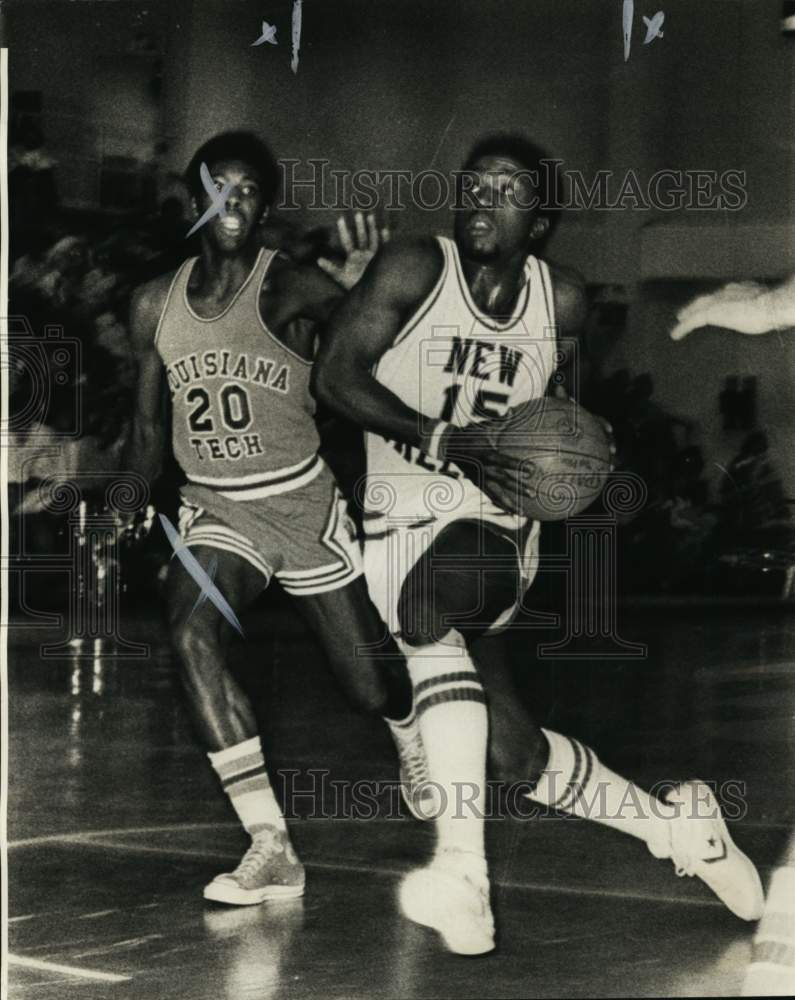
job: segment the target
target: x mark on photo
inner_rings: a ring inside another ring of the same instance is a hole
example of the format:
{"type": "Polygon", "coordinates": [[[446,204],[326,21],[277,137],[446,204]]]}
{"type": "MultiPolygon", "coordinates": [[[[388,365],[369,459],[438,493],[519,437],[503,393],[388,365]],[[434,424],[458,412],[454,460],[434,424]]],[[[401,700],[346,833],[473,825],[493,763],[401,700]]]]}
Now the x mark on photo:
{"type": "Polygon", "coordinates": [[[202,183],[211,200],[211,204],[186,234],[186,238],[190,237],[195,232],[203,225],[216,215],[225,218],[226,214],[226,202],[234,185],[228,181],[219,191],[210,174],[208,167],[203,161],[200,166],[200,175],[202,183]]]}

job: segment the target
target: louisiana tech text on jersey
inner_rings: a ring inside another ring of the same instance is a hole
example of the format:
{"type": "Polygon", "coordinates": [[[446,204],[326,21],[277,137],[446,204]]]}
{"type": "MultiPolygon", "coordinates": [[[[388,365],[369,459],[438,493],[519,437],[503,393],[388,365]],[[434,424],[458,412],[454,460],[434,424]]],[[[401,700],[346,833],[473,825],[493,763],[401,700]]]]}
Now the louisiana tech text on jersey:
{"type": "Polygon", "coordinates": [[[231,352],[227,350],[211,350],[198,354],[194,353],[171,362],[166,368],[168,382],[172,394],[194,381],[217,377],[225,377],[260,385],[279,392],[285,393],[289,392],[289,367],[283,363],[275,373],[276,364],[273,360],[260,357],[251,359],[246,353],[239,353],[233,363],[231,352]]]}

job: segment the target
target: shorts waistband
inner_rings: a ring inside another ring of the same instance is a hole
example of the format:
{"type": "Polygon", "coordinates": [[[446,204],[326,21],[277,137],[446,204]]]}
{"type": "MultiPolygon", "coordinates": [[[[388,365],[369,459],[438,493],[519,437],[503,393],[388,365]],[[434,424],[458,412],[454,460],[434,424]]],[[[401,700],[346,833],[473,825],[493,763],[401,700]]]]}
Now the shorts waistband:
{"type": "Polygon", "coordinates": [[[265,498],[289,492],[304,486],[314,480],[326,467],[324,461],[317,453],[292,466],[235,479],[188,476],[188,482],[196,485],[213,489],[226,498],[235,501],[245,501],[265,498]]]}

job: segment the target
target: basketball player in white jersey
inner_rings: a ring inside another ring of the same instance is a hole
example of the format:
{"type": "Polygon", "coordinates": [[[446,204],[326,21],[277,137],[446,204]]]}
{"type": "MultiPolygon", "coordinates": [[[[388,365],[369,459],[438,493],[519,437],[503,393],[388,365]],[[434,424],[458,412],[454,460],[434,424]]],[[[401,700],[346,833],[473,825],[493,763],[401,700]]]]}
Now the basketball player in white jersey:
{"type": "Polygon", "coordinates": [[[498,419],[516,405],[544,395],[556,364],[557,338],[575,336],[585,314],[584,292],[580,280],[532,256],[531,248],[547,231],[548,219],[536,208],[545,196],[537,150],[518,136],[497,136],[477,144],[465,165],[473,184],[455,218],[454,239],[440,237],[384,246],[333,317],[315,365],[315,389],[322,401],[366,429],[365,570],[372,599],[406,653],[415,690],[415,704],[432,779],[438,784],[436,851],[430,865],[406,876],[399,892],[405,915],[439,931],[449,950],[471,955],[494,948],[483,822],[486,806],[487,699],[499,751],[495,776],[509,783],[526,782],[529,797],[542,805],[597,820],[643,840],[657,858],[672,858],[679,874],[698,874],[739,917],[757,919],[762,909],[762,889],[753,863],[733,845],[714,797],[706,784],[691,781],[677,787],[663,803],[603,766],[592,750],[574,739],[539,728],[525,712],[497,664],[475,666],[468,647],[471,640],[508,621],[535,573],[539,526],[519,514],[517,464],[494,451],[478,422],[498,419]]]}
{"type": "MultiPolygon", "coordinates": [[[[125,466],[154,481],[160,471],[164,445],[163,388],[170,388],[174,454],[186,476],[180,520],[182,539],[205,570],[215,563],[214,583],[236,614],[248,607],[276,576],[322,644],[335,676],[355,706],[387,717],[407,777],[424,774],[424,757],[412,707],[411,683],[397,648],[383,645],[383,625],[369,599],[362,573],[360,548],[332,474],[318,454],[319,441],[309,383],[316,327],[343,293],[338,284],[315,267],[299,267],[260,246],[258,229],[276,193],[278,166],[260,140],[248,133],[227,133],[210,140],[197,151],[185,174],[200,217],[212,201],[199,177],[203,162],[219,190],[230,187],[224,210],[201,227],[201,255],[137,290],[132,302],[131,333],[140,361],[136,414],[125,466]]],[[[211,601],[197,602],[200,589],[178,560],[172,562],[167,585],[171,634],[191,708],[212,763],[252,843],[236,871],[218,876],[204,889],[205,898],[229,904],[248,904],[303,894],[305,873],[291,846],[283,816],[272,791],[251,703],[227,669],[226,652],[232,626],[211,601]]]]}

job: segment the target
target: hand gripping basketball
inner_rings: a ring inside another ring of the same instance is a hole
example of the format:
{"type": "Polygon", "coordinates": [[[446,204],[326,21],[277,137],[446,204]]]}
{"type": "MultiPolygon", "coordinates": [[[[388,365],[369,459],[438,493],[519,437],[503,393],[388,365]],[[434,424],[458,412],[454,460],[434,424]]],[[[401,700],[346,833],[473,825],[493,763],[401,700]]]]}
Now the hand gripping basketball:
{"type": "Polygon", "coordinates": [[[522,514],[522,497],[525,486],[523,482],[523,463],[521,459],[498,450],[499,436],[507,417],[489,419],[462,427],[448,426],[440,443],[440,457],[454,461],[466,476],[496,504],[509,512],[522,514]]]}
{"type": "Polygon", "coordinates": [[[612,468],[612,460],[615,450],[604,423],[570,399],[556,399],[544,397],[513,408],[503,417],[448,430],[442,443],[445,455],[453,459],[472,480],[497,504],[510,512],[523,514],[539,520],[560,520],[581,513],[600,495],[612,468]]]}

